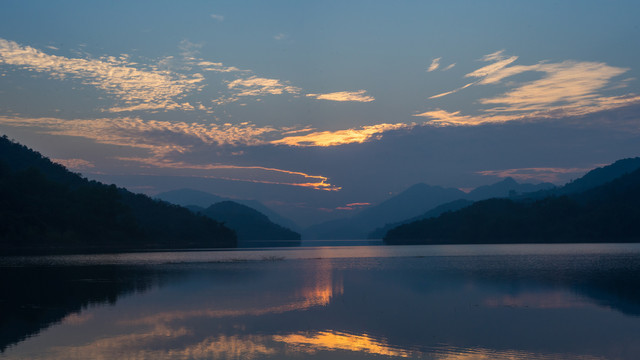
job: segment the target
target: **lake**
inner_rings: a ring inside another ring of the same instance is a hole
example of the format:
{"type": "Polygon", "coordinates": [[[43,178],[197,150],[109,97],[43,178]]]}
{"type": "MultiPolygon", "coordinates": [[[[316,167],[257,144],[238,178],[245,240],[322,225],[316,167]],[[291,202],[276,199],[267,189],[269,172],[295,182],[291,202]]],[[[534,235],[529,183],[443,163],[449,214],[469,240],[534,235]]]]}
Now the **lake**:
{"type": "Polygon", "coordinates": [[[0,359],[449,359],[639,359],[640,348],[640,244],[593,244],[579,245],[368,246],[316,247],[218,251],[189,251],[115,254],[0,258],[0,275],[3,287],[0,297],[0,359]]]}

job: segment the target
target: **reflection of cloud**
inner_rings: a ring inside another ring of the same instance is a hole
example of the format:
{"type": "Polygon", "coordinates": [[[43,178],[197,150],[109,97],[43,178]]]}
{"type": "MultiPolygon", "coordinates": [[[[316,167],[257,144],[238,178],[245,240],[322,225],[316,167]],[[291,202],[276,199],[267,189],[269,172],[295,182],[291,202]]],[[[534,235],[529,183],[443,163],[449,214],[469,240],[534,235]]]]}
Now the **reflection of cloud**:
{"type": "Polygon", "coordinates": [[[273,337],[274,341],[283,342],[295,348],[300,348],[308,352],[323,351],[332,351],[341,350],[359,352],[371,354],[387,356],[410,357],[412,352],[390,346],[385,341],[376,339],[366,334],[357,335],[344,332],[327,330],[308,333],[301,333],[286,335],[278,335],[273,337]]]}
{"type": "Polygon", "coordinates": [[[158,348],[158,344],[191,335],[184,327],[176,330],[166,326],[157,326],[150,331],[107,337],[79,346],[56,346],[47,350],[47,359],[110,359],[116,354],[123,358],[164,360],[165,359],[253,359],[275,354],[277,350],[264,345],[271,339],[267,336],[253,335],[240,336],[236,335],[228,336],[222,335],[209,337],[199,343],[189,344],[183,347],[162,349],[158,348]]]}
{"type": "Polygon", "coordinates": [[[66,167],[67,169],[76,170],[84,169],[89,168],[93,168],[96,166],[91,162],[86,160],[80,159],[51,159],[51,161],[58,163],[66,167]]]}
{"type": "Polygon", "coordinates": [[[478,174],[489,176],[496,176],[502,178],[510,177],[520,181],[531,180],[536,180],[548,182],[555,182],[559,181],[559,175],[573,174],[580,175],[592,169],[590,168],[559,168],[547,167],[545,168],[519,168],[515,169],[493,170],[479,171],[478,174]]]}
{"type": "Polygon", "coordinates": [[[427,72],[431,72],[435,70],[440,66],[439,62],[441,59],[440,57],[438,58],[433,59],[430,65],[427,70],[427,72]]]}
{"type": "Polygon", "coordinates": [[[124,101],[125,106],[108,109],[115,112],[141,109],[192,110],[192,106],[187,103],[179,103],[176,99],[189,92],[199,89],[199,83],[205,79],[199,74],[187,76],[165,71],[150,71],[137,69],[128,61],[126,55],[119,58],[107,57],[99,60],[93,59],[66,58],[61,56],[50,55],[28,46],[22,46],[12,41],[0,39],[0,63],[18,66],[31,70],[50,74],[53,77],[61,79],[71,77],[79,79],[85,84],[94,86],[124,101]]]}
{"type": "Polygon", "coordinates": [[[297,94],[300,92],[300,88],[288,85],[283,83],[277,79],[262,78],[254,76],[244,79],[237,79],[227,83],[228,89],[235,90],[237,91],[236,96],[251,96],[274,95],[279,95],[284,93],[297,94]]]}
{"type": "Polygon", "coordinates": [[[486,56],[481,60],[494,62],[464,76],[478,78],[478,80],[456,89],[435,95],[429,98],[434,99],[454,93],[474,85],[482,85],[497,84],[508,78],[525,73],[541,74],[541,78],[517,84],[510,90],[494,97],[480,99],[478,103],[490,107],[482,110],[482,115],[461,115],[456,111],[434,110],[414,115],[431,118],[430,124],[443,125],[478,125],[486,123],[499,123],[517,120],[555,118],[580,116],[600,111],[618,108],[640,102],[640,97],[633,94],[617,96],[605,96],[599,93],[604,90],[619,87],[615,85],[609,86],[612,79],[628,71],[628,69],[610,66],[604,63],[592,62],[565,61],[557,63],[542,62],[532,65],[510,65],[519,58],[515,56],[507,57],[500,51],[486,56]]]}
{"type": "Polygon", "coordinates": [[[324,100],[344,102],[371,102],[375,100],[375,98],[371,96],[365,95],[367,90],[360,90],[356,91],[347,91],[337,92],[322,94],[308,94],[305,96],[315,98],[320,100],[324,100]]]}
{"type": "Polygon", "coordinates": [[[294,146],[335,146],[353,143],[362,143],[371,139],[379,139],[384,132],[393,130],[408,129],[412,128],[414,124],[408,124],[399,123],[395,124],[381,124],[369,126],[365,126],[360,129],[352,129],[333,131],[314,132],[306,135],[285,137],[271,142],[272,144],[294,146]]]}

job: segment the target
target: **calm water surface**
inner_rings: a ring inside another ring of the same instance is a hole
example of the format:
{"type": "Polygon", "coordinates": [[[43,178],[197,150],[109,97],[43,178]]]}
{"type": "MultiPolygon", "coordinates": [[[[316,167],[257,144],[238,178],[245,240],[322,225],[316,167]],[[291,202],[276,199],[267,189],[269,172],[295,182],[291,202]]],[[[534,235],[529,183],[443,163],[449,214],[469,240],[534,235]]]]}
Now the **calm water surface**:
{"type": "Polygon", "coordinates": [[[640,359],[640,245],[488,245],[484,246],[406,246],[310,247],[294,249],[134,253],[130,254],[0,258],[0,350],[1,359],[437,359],[640,359]]]}

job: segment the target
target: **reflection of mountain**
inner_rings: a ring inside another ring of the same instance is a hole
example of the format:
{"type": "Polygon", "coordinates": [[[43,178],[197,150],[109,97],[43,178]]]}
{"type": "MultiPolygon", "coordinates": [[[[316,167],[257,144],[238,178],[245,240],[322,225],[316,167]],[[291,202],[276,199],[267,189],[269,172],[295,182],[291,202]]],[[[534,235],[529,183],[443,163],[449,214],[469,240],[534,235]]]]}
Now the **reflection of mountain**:
{"type": "Polygon", "coordinates": [[[398,226],[388,231],[384,241],[390,244],[517,243],[529,242],[540,243],[584,242],[640,242],[640,228],[636,225],[640,216],[640,168],[626,174],[625,171],[640,165],[640,159],[627,159],[594,171],[560,189],[533,194],[532,198],[528,197],[513,199],[493,199],[480,201],[454,212],[445,213],[436,218],[429,218],[398,226]],[[581,192],[573,192],[586,186],[609,180],[613,174],[625,174],[608,182],[581,192]]]}
{"type": "Polygon", "coordinates": [[[137,194],[83,178],[26,147],[11,141],[6,136],[0,138],[0,226],[0,251],[44,252],[49,251],[65,252],[160,248],[217,247],[234,247],[236,243],[235,234],[218,222],[193,214],[184,208],[153,200],[144,195],[137,194]]]}
{"type": "Polygon", "coordinates": [[[0,273],[2,292],[0,296],[0,352],[10,345],[38,333],[42,330],[65,319],[72,321],[79,321],[78,313],[84,308],[105,304],[115,304],[118,298],[124,295],[146,291],[158,283],[157,274],[143,268],[126,268],[115,266],[79,266],[75,267],[2,267],[0,273]]]}
{"type": "Polygon", "coordinates": [[[231,201],[223,201],[214,204],[205,209],[193,207],[188,207],[193,211],[197,212],[221,223],[235,231],[238,237],[238,247],[262,247],[285,246],[300,246],[300,234],[271,222],[267,216],[247,206],[231,201]]]}
{"type": "Polygon", "coordinates": [[[2,354],[5,359],[27,358],[70,359],[104,358],[117,353],[123,358],[157,359],[179,358],[202,359],[218,358],[239,359],[277,358],[366,358],[376,355],[392,358],[433,358],[472,359],[476,358],[555,359],[609,358],[613,348],[636,342],[640,324],[632,318],[612,314],[611,309],[635,316],[640,315],[640,267],[638,251],[614,253],[539,255],[442,256],[391,258],[355,258],[140,266],[48,267],[42,280],[49,284],[37,293],[32,290],[44,268],[18,267],[0,275],[9,288],[0,295],[0,304],[18,304],[10,308],[2,308],[1,319],[4,345],[25,337],[24,324],[41,324],[29,333],[56,323],[49,330],[6,349],[2,354]],[[18,320],[3,315],[19,311],[19,304],[31,304],[18,320]],[[40,309],[61,309],[53,318],[40,309]],[[113,307],[88,306],[108,303],[113,307]],[[584,351],[584,341],[589,341],[589,349],[584,351]]]}

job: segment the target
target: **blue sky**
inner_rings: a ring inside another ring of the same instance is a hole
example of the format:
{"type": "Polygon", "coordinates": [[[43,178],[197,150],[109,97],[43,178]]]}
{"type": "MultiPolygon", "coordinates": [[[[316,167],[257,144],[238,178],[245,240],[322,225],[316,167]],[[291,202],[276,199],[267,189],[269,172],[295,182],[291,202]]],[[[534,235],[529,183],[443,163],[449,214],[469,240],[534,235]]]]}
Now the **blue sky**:
{"type": "Polygon", "coordinates": [[[124,1],[102,2],[72,1],[4,1],[0,15],[0,131],[87,176],[150,194],[186,186],[232,197],[258,199],[303,223],[348,214],[346,203],[377,203],[417,182],[468,189],[512,176],[520,181],[564,183],[591,168],[640,153],[638,113],[640,102],[638,75],[640,29],[637,21],[640,5],[633,1],[529,2],[499,1],[212,1],[124,1]]]}

